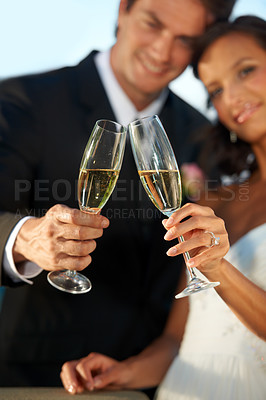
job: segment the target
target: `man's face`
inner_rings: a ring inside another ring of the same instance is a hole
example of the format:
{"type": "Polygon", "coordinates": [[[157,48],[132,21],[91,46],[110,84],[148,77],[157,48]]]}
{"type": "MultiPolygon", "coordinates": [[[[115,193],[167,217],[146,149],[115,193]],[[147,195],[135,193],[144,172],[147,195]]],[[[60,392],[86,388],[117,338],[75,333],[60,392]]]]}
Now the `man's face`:
{"type": "Polygon", "coordinates": [[[191,56],[190,39],[203,33],[205,29],[209,15],[199,0],[137,0],[130,9],[126,12],[126,0],[121,0],[119,12],[117,42],[112,50],[111,61],[114,72],[120,84],[134,103],[136,98],[144,98],[149,104],[167,84],[181,74],[190,62],[191,56]]]}

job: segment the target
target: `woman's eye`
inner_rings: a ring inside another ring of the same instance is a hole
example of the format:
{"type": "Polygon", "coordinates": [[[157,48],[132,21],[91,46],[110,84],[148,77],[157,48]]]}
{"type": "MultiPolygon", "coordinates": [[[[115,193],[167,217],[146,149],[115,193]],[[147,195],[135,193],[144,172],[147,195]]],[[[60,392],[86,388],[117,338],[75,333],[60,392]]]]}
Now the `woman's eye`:
{"type": "Polygon", "coordinates": [[[218,88],[209,92],[209,100],[212,101],[216,99],[220,94],[221,96],[222,90],[222,88],[218,88]]]}
{"type": "Polygon", "coordinates": [[[251,66],[247,67],[246,67],[240,70],[242,71],[239,72],[239,76],[241,77],[244,77],[248,75],[253,71],[255,70],[255,67],[251,66]]]}

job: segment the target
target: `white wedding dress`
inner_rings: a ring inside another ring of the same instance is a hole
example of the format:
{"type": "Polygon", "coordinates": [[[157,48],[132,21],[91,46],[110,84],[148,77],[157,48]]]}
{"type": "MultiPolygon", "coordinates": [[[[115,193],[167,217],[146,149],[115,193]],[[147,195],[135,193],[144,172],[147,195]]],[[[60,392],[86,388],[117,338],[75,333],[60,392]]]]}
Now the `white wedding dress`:
{"type": "MultiPolygon", "coordinates": [[[[156,394],[156,400],[266,400],[266,342],[260,339],[252,333],[243,325],[219,296],[213,288],[200,293],[190,296],[190,312],[179,354],[175,359],[169,369],[156,394]]],[[[266,291],[266,223],[247,233],[232,246],[226,257],[229,261],[251,280],[266,291]]]]}

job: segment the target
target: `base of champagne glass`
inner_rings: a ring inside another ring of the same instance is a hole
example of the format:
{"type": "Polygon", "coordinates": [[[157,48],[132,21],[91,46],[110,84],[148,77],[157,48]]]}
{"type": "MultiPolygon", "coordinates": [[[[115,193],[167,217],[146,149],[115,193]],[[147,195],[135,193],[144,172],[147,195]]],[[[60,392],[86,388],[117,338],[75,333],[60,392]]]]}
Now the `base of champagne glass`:
{"type": "Polygon", "coordinates": [[[219,282],[212,282],[204,281],[198,278],[192,278],[188,284],[188,285],[183,291],[176,295],[175,294],[175,299],[177,299],[185,297],[195,293],[218,286],[221,283],[219,282]]]}
{"type": "Polygon", "coordinates": [[[79,273],[66,270],[68,271],[53,271],[48,274],[47,277],[49,283],[56,288],[62,291],[74,294],[82,294],[86,293],[90,291],[92,287],[90,280],[85,276],[79,273]]]}

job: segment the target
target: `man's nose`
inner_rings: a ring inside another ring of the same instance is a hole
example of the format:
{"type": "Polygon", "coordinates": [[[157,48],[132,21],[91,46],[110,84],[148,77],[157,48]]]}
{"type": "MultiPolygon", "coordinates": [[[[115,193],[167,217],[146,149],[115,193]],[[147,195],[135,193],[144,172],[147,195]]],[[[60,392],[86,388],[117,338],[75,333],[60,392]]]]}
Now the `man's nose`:
{"type": "Polygon", "coordinates": [[[154,41],[153,45],[154,55],[158,61],[162,62],[163,63],[169,62],[172,56],[174,42],[174,38],[168,33],[166,32],[162,32],[158,38],[154,41]]]}

